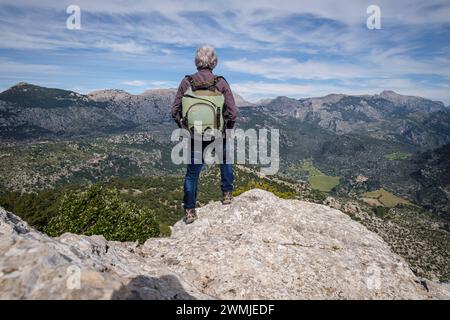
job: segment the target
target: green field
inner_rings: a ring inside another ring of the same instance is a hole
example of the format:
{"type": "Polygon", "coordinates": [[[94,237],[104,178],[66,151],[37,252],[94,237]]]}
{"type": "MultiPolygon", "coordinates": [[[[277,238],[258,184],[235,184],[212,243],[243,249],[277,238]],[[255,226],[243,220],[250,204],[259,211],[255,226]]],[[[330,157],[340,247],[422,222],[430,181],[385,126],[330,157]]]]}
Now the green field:
{"type": "Polygon", "coordinates": [[[314,166],[312,159],[306,159],[302,161],[300,165],[302,170],[305,171],[307,171],[309,176],[325,176],[325,174],[319,170],[319,169],[314,166]]]}
{"type": "Polygon", "coordinates": [[[300,167],[302,171],[306,171],[308,174],[308,180],[312,188],[324,192],[329,192],[340,183],[340,177],[329,176],[324,173],[314,166],[312,159],[306,159],[301,162],[300,167]]]}
{"type": "Polygon", "coordinates": [[[364,193],[363,198],[364,201],[372,205],[380,205],[386,207],[390,207],[388,208],[394,207],[399,204],[409,205],[413,205],[412,203],[407,200],[397,196],[381,188],[377,190],[369,192],[364,193]]]}
{"type": "Polygon", "coordinates": [[[408,160],[412,155],[411,153],[399,152],[396,152],[389,154],[384,157],[391,161],[400,160],[408,160]]]}
{"type": "Polygon", "coordinates": [[[310,184],[312,188],[323,192],[329,192],[340,183],[340,179],[341,178],[337,177],[322,175],[319,175],[315,176],[310,176],[308,179],[310,184]]]}

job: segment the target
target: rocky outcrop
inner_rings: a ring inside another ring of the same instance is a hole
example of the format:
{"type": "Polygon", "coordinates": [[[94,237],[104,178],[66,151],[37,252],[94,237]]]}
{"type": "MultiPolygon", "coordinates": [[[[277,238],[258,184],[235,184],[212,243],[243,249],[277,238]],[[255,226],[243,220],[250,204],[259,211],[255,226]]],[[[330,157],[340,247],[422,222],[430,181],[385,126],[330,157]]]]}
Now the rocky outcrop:
{"type": "Polygon", "coordinates": [[[192,299],[196,298],[200,299],[209,298],[191,285],[185,282],[158,259],[149,259],[142,254],[141,250],[136,244],[130,243],[108,242],[101,236],[88,237],[71,234],[66,234],[58,238],[50,238],[32,229],[25,223],[12,214],[0,209],[0,299],[192,299]]]}
{"type": "MultiPolygon", "coordinates": [[[[0,93],[0,139],[20,139],[27,138],[73,136],[125,132],[153,129],[160,123],[171,123],[175,129],[169,111],[175,97],[177,89],[151,89],[137,95],[131,94],[123,90],[109,89],[95,91],[88,94],[81,94],[73,91],[42,87],[22,82],[0,93]]],[[[233,93],[237,106],[252,106],[252,104],[236,93],[233,93]]]]}
{"type": "Polygon", "coordinates": [[[442,102],[429,100],[421,97],[413,96],[402,95],[395,92],[391,90],[384,90],[378,96],[389,101],[393,102],[394,104],[402,106],[407,109],[411,111],[429,112],[433,112],[442,110],[446,107],[442,102]]]}
{"type": "Polygon", "coordinates": [[[415,299],[450,298],[450,290],[447,286],[417,279],[402,258],[392,252],[382,239],[338,210],[321,205],[295,200],[283,200],[266,191],[252,190],[236,198],[232,205],[223,206],[218,202],[211,203],[198,210],[199,218],[193,225],[186,225],[181,221],[174,226],[171,238],[149,239],[142,247],[132,243],[107,242],[101,235],[90,237],[66,234],[58,238],[50,238],[34,230],[11,213],[0,210],[0,299],[32,299],[42,298],[61,299],[294,299],[415,299]]]}
{"type": "Polygon", "coordinates": [[[279,97],[262,104],[262,110],[278,117],[283,116],[296,118],[302,122],[316,124],[321,128],[338,134],[363,133],[377,139],[392,141],[392,136],[400,135],[415,145],[432,149],[449,142],[448,125],[450,117],[449,109],[445,107],[443,103],[418,97],[406,96],[390,91],[383,91],[382,93],[373,95],[356,95],[330,94],[323,97],[307,98],[298,100],[285,97],[279,97]]]}

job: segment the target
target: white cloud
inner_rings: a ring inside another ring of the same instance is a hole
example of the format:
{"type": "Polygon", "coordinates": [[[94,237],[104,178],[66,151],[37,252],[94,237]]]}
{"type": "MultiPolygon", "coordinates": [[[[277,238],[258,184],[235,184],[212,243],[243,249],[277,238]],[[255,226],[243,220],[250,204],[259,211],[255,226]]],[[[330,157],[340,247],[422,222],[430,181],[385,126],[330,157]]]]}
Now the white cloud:
{"type": "Polygon", "coordinates": [[[327,95],[333,93],[340,94],[338,93],[355,95],[370,94],[374,94],[383,91],[378,88],[366,88],[348,87],[337,85],[332,85],[324,82],[311,84],[297,84],[278,82],[274,83],[268,82],[251,82],[233,83],[231,88],[250,101],[256,101],[260,99],[270,98],[274,98],[278,96],[286,96],[292,98],[299,98],[318,97],[327,95]]]}
{"type": "Polygon", "coordinates": [[[134,86],[139,87],[146,86],[147,84],[146,82],[138,80],[133,80],[131,81],[125,81],[120,84],[122,84],[130,86],[134,86]]]}
{"type": "Polygon", "coordinates": [[[316,61],[312,60],[301,61],[291,58],[277,57],[273,57],[256,60],[250,60],[246,58],[222,62],[226,69],[247,74],[256,75],[267,79],[290,80],[288,79],[340,80],[372,77],[373,78],[406,76],[410,74],[435,75],[450,78],[450,60],[441,58],[437,61],[431,59],[424,61],[415,60],[405,55],[399,55],[392,53],[373,52],[369,55],[355,58],[352,64],[345,62],[316,61]]]}
{"type": "Polygon", "coordinates": [[[46,74],[50,74],[62,72],[62,69],[58,66],[46,64],[24,63],[15,61],[8,59],[0,58],[0,70],[2,71],[1,76],[4,77],[5,75],[16,74],[28,75],[41,73],[46,74]]]}
{"type": "Polygon", "coordinates": [[[345,78],[362,76],[366,69],[353,65],[344,63],[340,64],[329,62],[307,61],[301,62],[291,58],[286,58],[274,57],[272,58],[267,58],[255,61],[249,60],[245,58],[238,60],[224,62],[224,66],[231,71],[236,71],[261,76],[270,79],[328,79],[345,78]]]}
{"type": "Polygon", "coordinates": [[[273,98],[279,96],[287,96],[297,98],[308,96],[310,95],[313,89],[313,86],[282,83],[253,82],[245,82],[241,83],[231,83],[232,90],[236,91],[245,98],[251,101],[255,101],[259,99],[268,98],[273,98]]]}
{"type": "Polygon", "coordinates": [[[175,81],[161,80],[152,80],[148,81],[149,85],[153,88],[164,88],[173,87],[177,86],[177,83],[175,81]]]}
{"type": "Polygon", "coordinates": [[[163,48],[163,49],[160,50],[161,52],[167,55],[169,55],[173,54],[173,51],[168,49],[163,48]]]}
{"type": "MultiPolygon", "coordinates": [[[[443,0],[422,1],[418,0],[378,0],[376,4],[381,7],[382,26],[390,24],[389,34],[393,39],[382,38],[382,33],[367,34],[365,27],[367,2],[358,0],[334,1],[317,0],[311,1],[277,0],[237,0],[223,1],[219,7],[215,1],[192,0],[152,1],[138,0],[131,2],[120,0],[97,1],[87,0],[76,0],[82,11],[82,31],[68,32],[65,28],[65,8],[70,2],[62,1],[43,0],[32,2],[25,0],[16,0],[13,6],[22,6],[20,14],[7,15],[2,13],[0,41],[0,48],[31,50],[87,49],[102,49],[101,53],[96,52],[86,59],[110,58],[113,62],[136,65],[140,63],[149,68],[180,71],[180,65],[192,66],[191,56],[187,57],[184,47],[196,45],[200,42],[209,42],[220,48],[225,48],[243,55],[220,61],[226,70],[242,72],[252,77],[254,81],[238,84],[252,96],[255,89],[258,95],[265,95],[257,87],[263,87],[273,95],[319,95],[331,92],[351,92],[372,91],[384,84],[387,89],[396,88],[409,92],[419,90],[424,95],[437,94],[433,98],[447,99],[446,88],[435,83],[416,83],[407,79],[411,74],[439,76],[450,81],[450,62],[447,57],[449,48],[448,43],[431,44],[435,53],[440,47],[441,53],[431,54],[421,60],[411,55],[414,48],[408,46],[414,38],[422,48],[427,46],[429,40],[417,38],[415,33],[431,26],[435,27],[448,22],[450,14],[450,2],[443,0]],[[304,29],[300,25],[286,23],[294,15],[308,15],[316,20],[304,29]],[[275,80],[314,80],[314,86],[275,82],[275,80]],[[386,51],[386,40],[395,43],[395,47],[386,51]],[[275,83],[258,82],[258,79],[267,79],[275,83]],[[330,19],[325,24],[322,19],[330,19]],[[128,57],[133,54],[133,61],[128,57]],[[240,58],[244,55],[250,58],[240,58]]],[[[51,66],[34,64],[22,65],[9,63],[4,70],[0,60],[1,78],[24,77],[34,71],[45,77],[49,72],[60,72],[51,66]]],[[[138,88],[145,86],[154,87],[177,86],[173,81],[147,80],[129,80],[120,84],[138,88]]],[[[139,79],[141,75],[120,75],[111,81],[118,83],[124,78],[139,79]]],[[[9,3],[5,0],[0,0],[0,5],[9,3]]]]}
{"type": "MultiPolygon", "coordinates": [[[[133,1],[113,0],[77,0],[76,3],[84,10],[94,13],[106,13],[123,14],[149,12],[161,12],[168,16],[177,16],[180,12],[189,11],[200,7],[202,11],[219,12],[233,12],[242,18],[251,16],[256,10],[269,18],[290,14],[311,14],[347,23],[359,23],[367,17],[366,9],[372,2],[357,0],[336,1],[326,0],[303,1],[285,0],[249,0],[245,1],[239,0],[222,1],[219,6],[216,1],[192,0],[188,2],[184,0],[158,1],[138,0],[133,1]]],[[[445,0],[424,1],[420,0],[377,0],[376,4],[380,6],[383,19],[394,19],[410,23],[446,23],[450,14],[450,3],[445,0]]],[[[14,4],[30,7],[50,8],[60,10],[71,3],[66,1],[42,0],[31,5],[29,0],[16,0],[14,4]]],[[[0,1],[6,3],[6,0],[0,1]]]]}
{"type": "MultiPolygon", "coordinates": [[[[124,2],[120,0],[98,1],[77,0],[77,4],[83,10],[100,18],[91,17],[86,21],[82,20],[83,30],[67,33],[63,24],[65,16],[63,9],[68,3],[43,0],[32,4],[25,0],[18,0],[14,3],[22,6],[24,13],[11,17],[2,17],[2,39],[0,47],[9,48],[85,48],[98,47],[122,53],[145,54],[151,51],[148,47],[130,39],[139,39],[139,41],[169,45],[194,46],[202,42],[208,42],[220,48],[230,47],[252,51],[257,50],[270,50],[274,52],[288,50],[313,54],[328,52],[339,54],[348,51],[359,51],[367,44],[374,45],[362,27],[365,23],[367,2],[357,0],[335,1],[316,0],[310,1],[278,0],[239,1],[235,0],[223,2],[219,6],[213,1],[192,0],[188,2],[176,0],[166,1],[142,1],[124,2]],[[326,23],[303,29],[299,26],[286,24],[282,29],[276,28],[279,23],[287,20],[293,15],[309,15],[334,21],[342,27],[326,23]],[[50,21],[43,10],[34,10],[35,7],[62,11],[62,18],[50,21]],[[203,20],[200,17],[201,13],[209,18],[203,20]],[[134,23],[134,13],[140,16],[134,23]],[[26,28],[38,24],[39,28],[26,28]],[[45,21],[45,25],[38,22],[45,21]]],[[[379,0],[377,4],[382,8],[383,21],[395,20],[400,25],[419,23],[447,23],[450,11],[450,3],[440,0],[436,0],[424,3],[418,0],[410,1],[395,1],[379,0]]],[[[170,54],[170,49],[162,48],[159,53],[170,54]]]]}
{"type": "Polygon", "coordinates": [[[122,43],[118,42],[100,41],[96,46],[96,47],[105,49],[109,49],[113,51],[118,52],[134,54],[143,54],[147,52],[148,48],[144,46],[138,44],[133,41],[123,42],[122,43]]]}
{"type": "Polygon", "coordinates": [[[174,81],[162,80],[131,80],[129,81],[125,81],[121,82],[121,84],[134,87],[142,87],[146,86],[152,88],[164,88],[176,86],[176,84],[174,81]]]}

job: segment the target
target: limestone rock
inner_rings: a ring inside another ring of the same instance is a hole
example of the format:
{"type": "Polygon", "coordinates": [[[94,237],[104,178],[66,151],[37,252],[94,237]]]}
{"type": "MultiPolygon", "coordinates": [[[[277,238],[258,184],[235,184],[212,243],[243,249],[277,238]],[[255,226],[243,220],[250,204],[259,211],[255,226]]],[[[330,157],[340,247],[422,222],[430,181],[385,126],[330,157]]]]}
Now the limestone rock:
{"type": "Polygon", "coordinates": [[[222,206],[218,201],[198,209],[199,219],[189,226],[180,221],[173,228],[172,236],[167,238],[149,239],[142,247],[132,243],[107,242],[101,235],[90,237],[66,234],[58,238],[50,238],[34,230],[11,213],[0,209],[0,299],[171,299],[413,299],[450,298],[449,286],[417,278],[402,258],[392,252],[382,239],[340,211],[326,206],[294,200],[283,200],[263,190],[252,190],[240,195],[230,206],[222,206]]]}
{"type": "Polygon", "coordinates": [[[363,183],[369,180],[369,178],[361,174],[360,174],[356,177],[355,181],[358,183],[363,183]]]}
{"type": "Polygon", "coordinates": [[[342,211],[343,211],[350,214],[357,214],[361,212],[361,209],[357,203],[351,201],[346,203],[345,203],[343,207],[342,206],[342,211]]]}
{"type": "Polygon", "coordinates": [[[335,209],[341,209],[341,205],[334,197],[328,196],[323,203],[327,206],[328,206],[335,209]]]}
{"type": "Polygon", "coordinates": [[[157,260],[149,260],[139,254],[139,249],[132,243],[107,242],[102,236],[89,237],[70,234],[65,234],[58,238],[51,238],[36,231],[31,228],[17,217],[0,207],[0,299],[196,299],[205,299],[209,298],[187,283],[157,260]]]}

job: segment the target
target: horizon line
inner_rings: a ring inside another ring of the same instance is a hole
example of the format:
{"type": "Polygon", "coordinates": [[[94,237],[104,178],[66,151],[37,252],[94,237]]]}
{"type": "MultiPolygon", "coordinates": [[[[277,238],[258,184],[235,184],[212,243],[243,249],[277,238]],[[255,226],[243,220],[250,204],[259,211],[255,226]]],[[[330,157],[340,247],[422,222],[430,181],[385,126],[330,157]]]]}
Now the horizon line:
{"type": "MultiPolygon", "coordinates": [[[[24,81],[20,81],[9,87],[5,88],[0,88],[0,94],[1,94],[15,87],[22,85],[29,85],[49,89],[55,89],[68,91],[76,93],[85,96],[87,96],[96,92],[107,91],[120,91],[132,96],[140,96],[144,95],[147,91],[166,90],[172,90],[176,91],[178,89],[175,87],[165,87],[151,88],[145,89],[140,93],[135,94],[123,89],[113,88],[102,88],[94,89],[84,92],[78,88],[68,88],[48,86],[39,85],[24,81]]],[[[447,106],[443,101],[439,100],[431,99],[416,95],[411,95],[403,94],[393,90],[389,89],[385,89],[377,93],[372,94],[368,93],[362,94],[351,94],[331,92],[327,94],[320,96],[307,96],[300,98],[293,98],[287,95],[283,95],[273,96],[269,98],[262,98],[257,100],[253,100],[245,98],[245,95],[241,94],[238,90],[233,90],[233,92],[242,98],[247,102],[252,104],[256,104],[264,100],[274,100],[278,98],[285,98],[297,100],[320,98],[323,98],[328,96],[337,95],[359,97],[369,96],[380,95],[384,92],[391,92],[398,95],[403,96],[419,98],[442,103],[445,107],[450,107],[450,105],[447,106]]],[[[231,88],[234,85],[230,84],[231,88]]]]}

